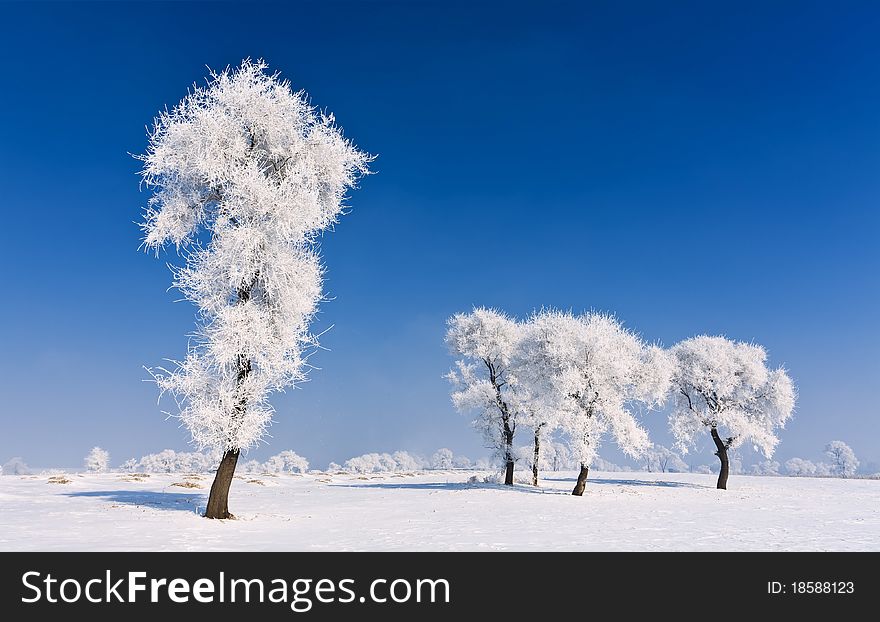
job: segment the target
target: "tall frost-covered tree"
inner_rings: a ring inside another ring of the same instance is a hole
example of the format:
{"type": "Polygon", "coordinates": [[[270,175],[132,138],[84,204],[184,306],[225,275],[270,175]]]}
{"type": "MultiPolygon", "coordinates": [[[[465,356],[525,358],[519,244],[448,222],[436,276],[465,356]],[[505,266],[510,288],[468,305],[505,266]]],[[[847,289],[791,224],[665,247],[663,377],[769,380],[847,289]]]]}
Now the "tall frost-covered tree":
{"type": "Polygon", "coordinates": [[[671,350],[674,359],[673,388],[675,405],[669,419],[671,431],[679,448],[685,453],[694,443],[696,433],[707,428],[716,447],[716,454],[721,464],[717,488],[726,490],[730,467],[729,451],[749,441],[769,459],[778,443],[777,430],[782,428],[793,413],[796,398],[793,383],[783,368],[771,370],[767,366],[767,354],[764,348],[758,345],[733,341],[719,336],[697,336],[678,343],[671,350]]]}
{"type": "Polygon", "coordinates": [[[530,352],[526,355],[532,362],[523,381],[529,389],[555,404],[560,429],[567,438],[574,458],[580,464],[580,472],[572,495],[583,495],[591,463],[596,457],[602,437],[608,434],[625,453],[636,458],[651,446],[647,433],[636,419],[634,409],[639,406],[651,408],[660,405],[668,392],[670,367],[668,357],[659,347],[646,345],[639,337],[622,326],[615,317],[599,313],[589,313],[579,317],[569,313],[544,310],[531,318],[524,348],[530,352]]]}
{"type": "Polygon", "coordinates": [[[542,456],[544,445],[558,425],[557,416],[558,412],[553,408],[548,408],[549,404],[539,396],[533,394],[523,406],[520,419],[523,424],[532,430],[532,436],[531,455],[529,461],[531,465],[533,486],[539,486],[539,474],[540,466],[544,463],[542,456]]]}
{"type": "Polygon", "coordinates": [[[154,372],[160,389],[176,397],[180,417],[198,447],[223,451],[207,504],[207,518],[228,518],[228,492],[240,453],[262,439],[273,415],[269,394],[305,379],[305,352],[316,344],[308,328],[322,294],[322,268],[313,241],[343,213],[346,193],[366,171],[370,157],[346,139],[332,117],[313,108],[304,92],[292,92],[289,82],[267,72],[265,62],[247,60],[236,68],[212,74],[205,87],[194,87],[173,110],[161,112],[155,122],[143,160],[142,180],[154,193],[147,207],[143,225],[146,246],[154,249],[173,244],[186,261],[174,270],[174,284],[198,309],[197,329],[186,356],[174,369],[154,372]]]}
{"type": "Polygon", "coordinates": [[[518,379],[517,394],[521,411],[520,423],[531,429],[533,436],[532,440],[531,455],[528,460],[532,470],[532,485],[539,486],[539,470],[543,462],[541,455],[543,447],[560,425],[560,407],[554,399],[554,392],[548,389],[544,356],[545,352],[540,346],[544,327],[535,318],[541,316],[534,316],[527,321],[521,324],[521,335],[517,347],[514,352],[512,366],[518,379]]]}
{"type": "Polygon", "coordinates": [[[517,378],[511,365],[522,331],[516,321],[502,313],[491,309],[476,308],[470,313],[459,313],[449,319],[446,340],[451,352],[460,358],[456,363],[456,368],[447,375],[453,384],[452,401],[459,411],[477,413],[473,425],[483,433],[488,448],[493,449],[505,464],[505,484],[513,485],[515,454],[513,445],[520,408],[516,392],[517,378]]]}

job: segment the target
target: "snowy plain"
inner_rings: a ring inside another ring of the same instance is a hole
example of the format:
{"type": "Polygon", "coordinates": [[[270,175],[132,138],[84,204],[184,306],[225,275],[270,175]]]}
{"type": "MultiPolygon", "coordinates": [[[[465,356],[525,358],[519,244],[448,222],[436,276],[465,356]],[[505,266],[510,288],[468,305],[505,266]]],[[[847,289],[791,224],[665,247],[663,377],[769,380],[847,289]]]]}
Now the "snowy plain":
{"type": "Polygon", "coordinates": [[[569,495],[575,473],[547,473],[538,489],[521,483],[512,488],[490,483],[469,484],[470,470],[406,474],[358,475],[347,474],[237,475],[230,492],[230,508],[237,520],[213,521],[201,517],[212,475],[153,474],[141,477],[118,473],[57,475],[68,483],[49,482],[50,475],[0,477],[0,550],[135,550],[160,551],[261,550],[341,551],[379,550],[478,551],[531,550],[610,551],[880,551],[880,480],[732,476],[727,492],[714,489],[714,475],[669,473],[592,473],[583,498],[569,495]]]}

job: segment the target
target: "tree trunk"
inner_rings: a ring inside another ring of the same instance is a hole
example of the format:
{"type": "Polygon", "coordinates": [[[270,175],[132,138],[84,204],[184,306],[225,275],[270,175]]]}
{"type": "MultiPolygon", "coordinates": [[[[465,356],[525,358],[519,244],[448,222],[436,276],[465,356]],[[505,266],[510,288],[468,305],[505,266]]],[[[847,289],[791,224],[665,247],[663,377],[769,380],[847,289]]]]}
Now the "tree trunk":
{"type": "Polygon", "coordinates": [[[212,484],[205,513],[205,518],[218,519],[235,518],[228,510],[228,495],[240,451],[234,451],[226,451],[216,472],[215,478],[212,484]]]}
{"type": "Polygon", "coordinates": [[[578,496],[582,496],[584,492],[589,470],[588,466],[581,463],[579,475],[574,489],[572,495],[578,496]]]}
{"type": "Polygon", "coordinates": [[[533,478],[533,486],[539,486],[538,475],[539,471],[538,464],[540,453],[540,429],[536,429],[534,436],[534,448],[532,472],[533,478]]]}
{"type": "Polygon", "coordinates": [[[505,478],[504,485],[513,485],[514,481],[514,462],[511,458],[506,461],[505,478]]]}
{"type": "MultiPolygon", "coordinates": [[[[235,518],[228,510],[228,496],[238,459],[241,451],[237,449],[225,452],[215,475],[210,492],[206,509],[205,517],[213,519],[224,519],[235,518]]],[[[236,388],[239,390],[253,369],[250,361],[245,355],[241,354],[237,358],[237,367],[236,388]]],[[[243,417],[247,406],[246,400],[239,395],[231,414],[233,419],[243,417]]],[[[255,278],[251,283],[238,289],[238,304],[246,303],[250,298],[255,278]]]]}
{"type": "Polygon", "coordinates": [[[501,387],[494,363],[490,358],[484,358],[483,360],[488,369],[490,382],[494,389],[495,393],[495,400],[501,414],[502,430],[504,443],[505,477],[505,485],[513,485],[514,481],[514,471],[513,442],[515,431],[515,421],[511,424],[511,415],[507,404],[502,397],[501,391],[501,387]]]}
{"type": "Polygon", "coordinates": [[[508,419],[504,419],[503,422],[504,427],[505,449],[505,460],[506,464],[505,481],[505,485],[514,485],[514,466],[515,464],[513,450],[513,443],[514,433],[513,428],[510,427],[508,419]]]}
{"type": "Polygon", "coordinates": [[[717,449],[716,454],[721,462],[721,466],[717,483],[717,489],[726,489],[729,473],[729,462],[727,445],[722,440],[719,435],[716,428],[712,426],[711,431],[711,435],[717,449]]]}

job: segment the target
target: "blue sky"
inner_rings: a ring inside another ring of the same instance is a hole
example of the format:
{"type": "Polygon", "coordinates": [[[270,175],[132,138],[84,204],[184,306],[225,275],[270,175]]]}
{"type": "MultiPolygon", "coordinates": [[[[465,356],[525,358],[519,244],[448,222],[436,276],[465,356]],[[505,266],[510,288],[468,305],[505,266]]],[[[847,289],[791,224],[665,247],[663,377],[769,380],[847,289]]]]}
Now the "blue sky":
{"type": "MultiPolygon", "coordinates": [[[[817,457],[829,439],[848,441],[864,462],[880,462],[880,418],[873,393],[880,379],[878,209],[880,197],[880,9],[870,3],[627,3],[531,4],[331,2],[318,6],[207,4],[3,4],[0,10],[3,95],[0,101],[0,174],[3,220],[0,255],[4,295],[0,310],[0,462],[18,454],[37,466],[75,466],[95,443],[109,449],[115,462],[168,447],[185,449],[187,433],[162,417],[143,366],[182,356],[194,309],[176,300],[164,262],[140,251],[137,222],[148,195],[139,189],[133,154],[145,149],[145,127],[161,107],[174,105],[211,68],[261,56],[330,111],[360,147],[377,155],[375,171],[353,195],[352,212],[323,241],[328,295],[316,328],[331,326],[311,382],[274,400],[278,412],[269,445],[253,453],[258,459],[291,447],[319,466],[365,452],[407,449],[428,454],[441,445],[475,457],[487,454],[465,417],[453,412],[443,376],[451,363],[442,341],[446,316],[474,305],[492,305],[521,316],[540,306],[612,311],[647,338],[668,344],[701,332],[764,343],[774,364],[786,364],[801,393],[795,418],[783,435],[777,458],[817,457]]],[[[647,420],[657,442],[669,444],[662,414],[647,420]]],[[[713,462],[707,444],[693,464],[713,462]]]]}

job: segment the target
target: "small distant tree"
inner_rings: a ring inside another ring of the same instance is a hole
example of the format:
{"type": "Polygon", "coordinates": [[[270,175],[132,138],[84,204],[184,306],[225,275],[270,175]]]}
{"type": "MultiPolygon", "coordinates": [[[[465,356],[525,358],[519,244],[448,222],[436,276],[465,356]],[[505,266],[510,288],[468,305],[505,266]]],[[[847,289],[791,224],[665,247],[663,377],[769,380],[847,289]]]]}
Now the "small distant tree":
{"type": "Polygon", "coordinates": [[[772,460],[766,460],[752,465],[751,469],[752,475],[767,476],[772,476],[779,475],[780,463],[772,460]]]}
{"type": "Polygon", "coordinates": [[[824,453],[831,459],[831,472],[836,476],[845,478],[853,476],[856,472],[860,463],[854,452],[847,444],[842,441],[837,440],[831,442],[826,445],[824,453]]]}
{"type": "Polygon", "coordinates": [[[109,467],[110,457],[109,452],[97,446],[92,448],[85,458],[84,463],[89,472],[100,473],[108,472],[109,467]]]}
{"type": "Polygon", "coordinates": [[[252,474],[262,473],[266,472],[263,463],[255,459],[252,459],[245,462],[239,467],[242,472],[252,474]]]}
{"type": "Polygon", "coordinates": [[[141,157],[143,183],[155,191],[144,216],[145,245],[156,250],[171,244],[181,251],[186,265],[174,269],[174,286],[199,309],[198,327],[186,358],[170,371],[160,369],[154,372],[160,390],[174,396],[179,407],[179,416],[197,446],[223,452],[208,498],[205,517],[219,519],[230,518],[228,495],[240,452],[262,440],[273,416],[269,394],[305,380],[305,353],[317,344],[308,328],[322,296],[322,267],[313,241],[343,214],[346,193],[366,171],[371,158],[346,139],[332,116],[315,110],[304,92],[293,92],[288,82],[266,72],[265,62],[245,60],[239,67],[212,74],[206,87],[194,87],[176,107],[157,116],[146,154],[141,157]]]}
{"type": "Polygon", "coordinates": [[[499,311],[477,307],[473,312],[456,314],[448,320],[446,343],[454,355],[461,357],[447,377],[453,385],[452,402],[459,411],[477,413],[473,426],[482,432],[488,448],[493,449],[505,464],[505,484],[513,486],[515,455],[513,443],[520,413],[520,408],[516,392],[517,378],[512,366],[513,358],[521,336],[521,328],[514,320],[499,311]]]}
{"type": "Polygon", "coordinates": [[[430,460],[430,468],[437,470],[449,470],[454,468],[454,454],[449,448],[440,448],[432,456],[430,460]]]}
{"type": "Polygon", "coordinates": [[[31,474],[31,470],[21,457],[13,457],[0,467],[0,471],[4,475],[27,475],[31,474]]]}
{"type": "Polygon", "coordinates": [[[541,447],[540,465],[542,469],[553,471],[569,470],[578,467],[567,444],[550,439],[546,440],[541,447]]]}
{"type": "Polygon", "coordinates": [[[400,471],[415,471],[424,468],[424,460],[417,456],[411,454],[405,451],[397,451],[392,454],[393,459],[397,464],[400,471]]]}
{"type": "Polygon", "coordinates": [[[468,456],[462,455],[455,455],[453,461],[453,468],[460,469],[467,469],[471,468],[473,464],[471,460],[468,456]]]}
{"type": "Polygon", "coordinates": [[[367,473],[393,471],[396,464],[389,454],[369,453],[348,459],[344,464],[345,470],[355,473],[367,473]]]}
{"type": "Polygon", "coordinates": [[[595,471],[602,472],[616,472],[631,471],[631,468],[613,463],[600,457],[595,457],[592,463],[592,467],[595,471]]]}
{"type": "Polygon", "coordinates": [[[580,466],[580,472],[572,494],[580,496],[584,492],[590,465],[595,458],[603,435],[608,433],[625,453],[636,458],[651,446],[646,430],[636,421],[634,410],[638,405],[650,409],[663,403],[669,387],[669,359],[662,349],[647,345],[612,316],[596,313],[575,316],[570,313],[544,310],[534,315],[528,323],[527,346],[530,372],[524,382],[534,394],[542,396],[546,408],[555,408],[560,428],[568,440],[571,451],[580,466]]]}
{"type": "Polygon", "coordinates": [[[783,368],[771,370],[766,366],[767,354],[762,346],[732,341],[723,337],[699,336],[682,341],[671,349],[674,360],[673,389],[676,399],[669,421],[672,434],[683,453],[693,444],[698,431],[708,429],[715,446],[721,466],[717,483],[717,489],[726,489],[730,470],[729,452],[749,441],[769,459],[778,443],[777,430],[782,428],[792,415],[795,403],[795,390],[791,380],[783,368]]]}
{"type": "Polygon", "coordinates": [[[644,453],[643,460],[644,468],[649,472],[687,472],[690,468],[677,453],[666,447],[661,445],[654,445],[644,453]]]}
{"type": "Polygon", "coordinates": [[[146,472],[161,473],[171,473],[180,471],[180,459],[176,451],[170,449],[166,449],[159,452],[142,456],[139,462],[140,467],[146,472]]]}
{"type": "Polygon", "coordinates": [[[811,461],[796,457],[786,461],[784,466],[787,473],[792,476],[808,476],[816,474],[816,465],[811,461]]]}
{"type": "Polygon", "coordinates": [[[484,457],[476,460],[474,464],[474,468],[479,471],[485,471],[489,470],[493,468],[493,464],[489,458],[484,457]]]}
{"type": "Polygon", "coordinates": [[[269,458],[263,466],[266,473],[292,473],[296,472],[303,473],[307,472],[308,468],[308,460],[291,450],[285,450],[269,458]]]}

